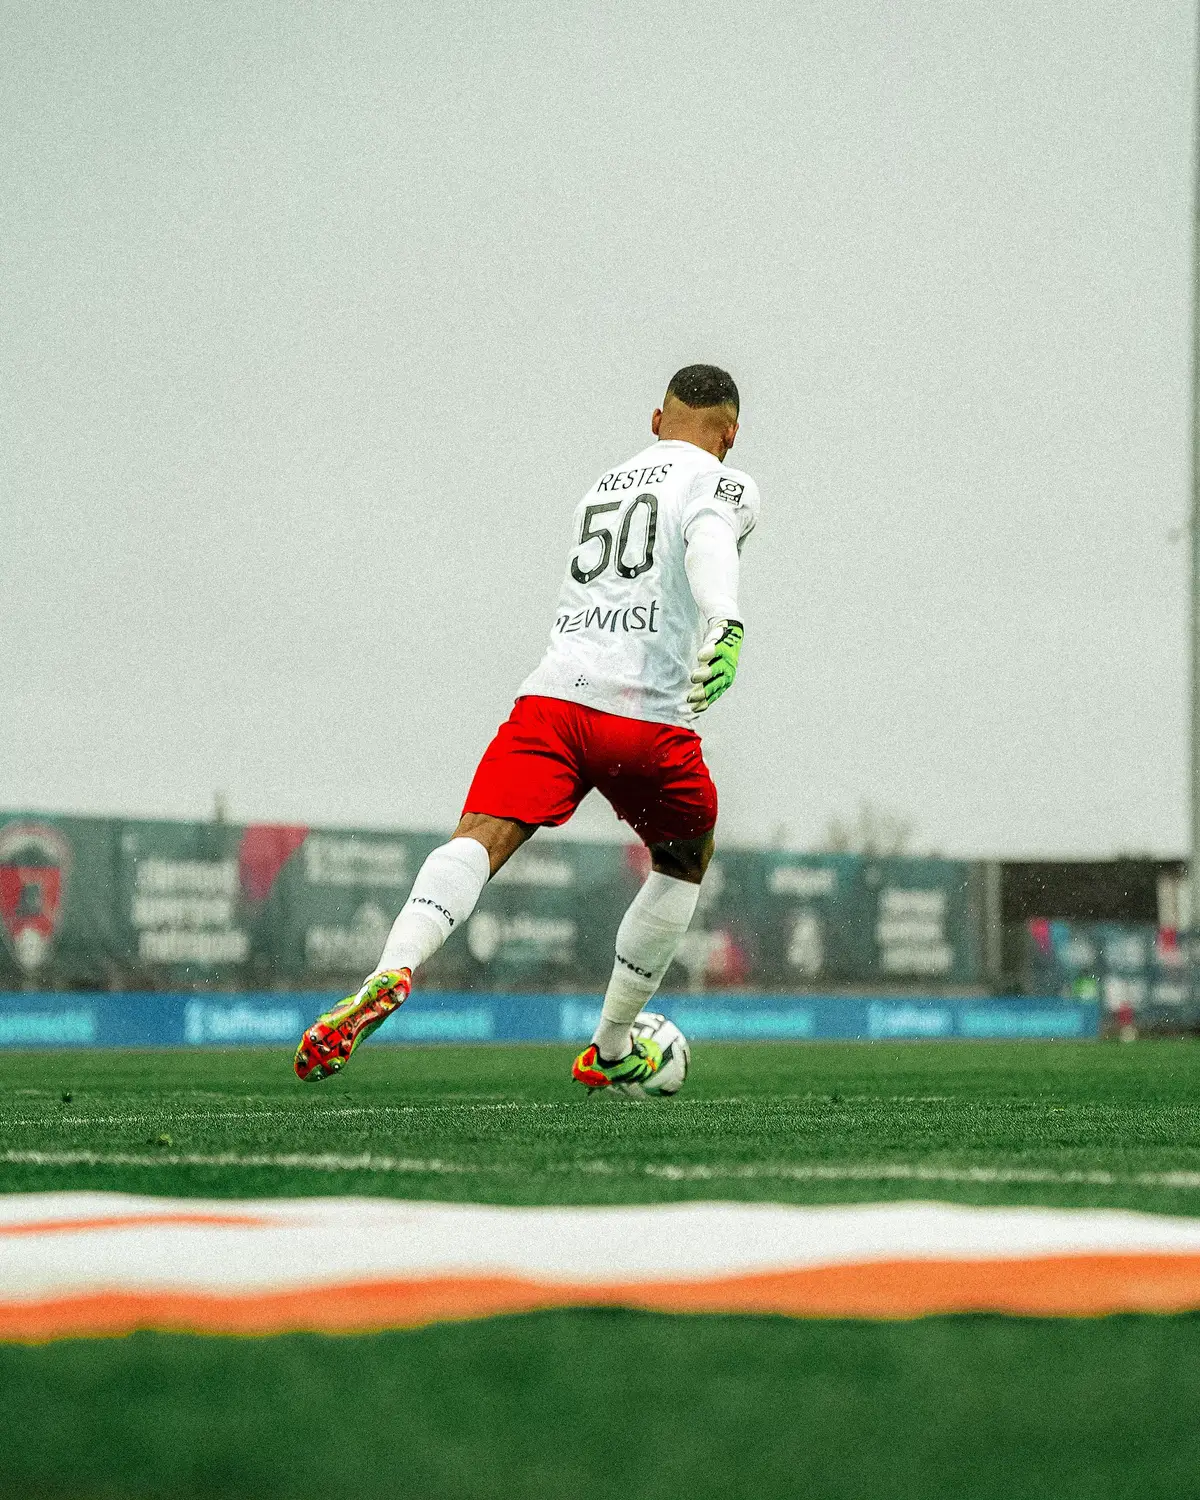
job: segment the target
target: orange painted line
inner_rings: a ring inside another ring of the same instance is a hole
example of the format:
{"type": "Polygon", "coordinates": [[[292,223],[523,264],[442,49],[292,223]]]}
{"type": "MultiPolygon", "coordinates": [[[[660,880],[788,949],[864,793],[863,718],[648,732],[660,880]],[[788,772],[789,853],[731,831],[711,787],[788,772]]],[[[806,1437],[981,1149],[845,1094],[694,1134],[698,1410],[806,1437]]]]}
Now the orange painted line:
{"type": "Polygon", "coordinates": [[[182,1226],[260,1228],[278,1228],[282,1221],[259,1216],[188,1213],[154,1213],[148,1214],[34,1221],[0,1225],[0,1238],[70,1232],[163,1226],[182,1226]]]}
{"type": "Polygon", "coordinates": [[[57,1338],[120,1335],[139,1329],[195,1333],[259,1335],[306,1331],[348,1334],[560,1307],[608,1305],[675,1313],[745,1313],[900,1320],[934,1314],[993,1312],[1030,1316],[1094,1316],[1115,1313],[1168,1313],[1200,1309],[1200,1255],[1117,1254],[1042,1257],[1008,1260],[899,1260],[808,1268],[733,1277],[663,1283],[588,1284],[543,1282],[514,1277],[453,1277],[321,1285],[296,1290],[230,1294],[112,1291],[33,1301],[0,1302],[0,1340],[38,1342],[57,1338]]]}

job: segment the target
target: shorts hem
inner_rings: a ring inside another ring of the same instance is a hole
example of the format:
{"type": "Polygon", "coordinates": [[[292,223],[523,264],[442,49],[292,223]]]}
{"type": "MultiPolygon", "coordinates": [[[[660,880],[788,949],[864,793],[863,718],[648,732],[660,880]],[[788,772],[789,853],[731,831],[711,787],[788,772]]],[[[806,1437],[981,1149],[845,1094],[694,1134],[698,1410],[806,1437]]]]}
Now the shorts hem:
{"type": "Polygon", "coordinates": [[[476,804],[468,804],[463,807],[460,818],[469,814],[475,814],[522,823],[534,827],[559,827],[568,822],[574,815],[575,808],[559,816],[530,817],[511,810],[499,811],[493,806],[483,806],[476,804]]]}

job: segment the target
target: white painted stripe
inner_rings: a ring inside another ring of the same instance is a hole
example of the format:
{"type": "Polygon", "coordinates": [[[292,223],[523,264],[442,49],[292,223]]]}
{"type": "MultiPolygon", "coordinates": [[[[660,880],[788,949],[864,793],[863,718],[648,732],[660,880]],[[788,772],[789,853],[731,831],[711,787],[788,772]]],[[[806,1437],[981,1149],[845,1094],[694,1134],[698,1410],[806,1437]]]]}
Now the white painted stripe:
{"type": "MultiPolygon", "coordinates": [[[[1161,1188],[1189,1191],[1200,1190],[1200,1170],[1124,1173],[1102,1170],[991,1166],[960,1166],[913,1163],[846,1164],[686,1164],[621,1162],[587,1159],[546,1163],[536,1170],[543,1173],[652,1177],[672,1182],[771,1181],[848,1183],[903,1182],[943,1184],[1086,1186],[1161,1188]]],[[[9,1150],[0,1152],[0,1164],[54,1167],[103,1166],[138,1168],[190,1167],[250,1169],[276,1168],[314,1171],[414,1175],[511,1174],[530,1175],[530,1167],[516,1162],[456,1162],[442,1158],[399,1157],[369,1152],[350,1154],[327,1152],[259,1153],[178,1153],[167,1150],[138,1152],[75,1150],[9,1150]]]]}
{"type": "Polygon", "coordinates": [[[1200,1220],[1116,1211],[972,1207],[937,1202],[822,1206],[705,1202],[630,1207],[518,1208],[366,1198],[235,1201],[161,1198],[105,1193],[19,1194],[0,1199],[0,1227],[31,1226],[35,1232],[0,1234],[0,1302],[107,1290],[249,1292],[327,1284],[458,1276],[511,1276],[571,1284],[673,1281],[889,1260],[1008,1259],[1083,1254],[1168,1254],[1200,1257],[1200,1220]],[[107,1217],[118,1221],[110,1227],[90,1227],[107,1217]],[[196,1222],[199,1215],[230,1223],[196,1222]]]}

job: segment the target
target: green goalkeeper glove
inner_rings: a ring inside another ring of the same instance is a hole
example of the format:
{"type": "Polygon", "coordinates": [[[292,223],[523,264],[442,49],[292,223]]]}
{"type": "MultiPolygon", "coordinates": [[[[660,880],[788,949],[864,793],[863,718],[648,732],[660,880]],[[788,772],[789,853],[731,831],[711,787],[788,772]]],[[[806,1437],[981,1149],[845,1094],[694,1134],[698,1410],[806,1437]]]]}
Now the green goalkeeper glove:
{"type": "Polygon", "coordinates": [[[720,620],[713,625],[698,655],[698,664],[690,679],[694,685],[688,696],[688,702],[695,713],[703,712],[728,690],[735,678],[741,648],[744,637],[744,625],[738,620],[720,620]]]}

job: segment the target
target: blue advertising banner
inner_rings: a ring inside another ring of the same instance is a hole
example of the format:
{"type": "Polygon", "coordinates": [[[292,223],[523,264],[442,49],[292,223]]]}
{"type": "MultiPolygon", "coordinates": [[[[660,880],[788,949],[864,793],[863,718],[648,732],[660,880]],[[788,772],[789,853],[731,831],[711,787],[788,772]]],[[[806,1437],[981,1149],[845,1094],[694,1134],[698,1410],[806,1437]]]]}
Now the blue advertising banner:
{"type": "MultiPolygon", "coordinates": [[[[1099,1004],[1094,1000],[1018,997],[1000,999],[893,997],[677,994],[661,996],[661,1004],[691,1040],[804,1040],[1087,1039],[1099,1035],[1099,1004]]],[[[126,994],[71,992],[0,993],[0,1043],[10,1048],[261,1046],[292,1047],[315,1015],[341,998],[340,994],[259,992],[227,994],[185,991],[126,994]]],[[[583,1042],[590,1037],[600,1010],[599,994],[542,994],[429,991],[387,1021],[370,1043],[583,1042]]]]}

